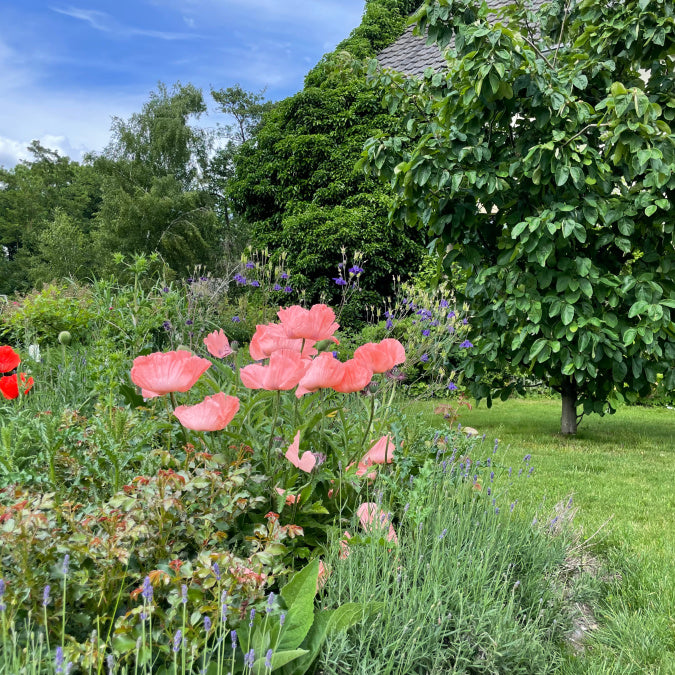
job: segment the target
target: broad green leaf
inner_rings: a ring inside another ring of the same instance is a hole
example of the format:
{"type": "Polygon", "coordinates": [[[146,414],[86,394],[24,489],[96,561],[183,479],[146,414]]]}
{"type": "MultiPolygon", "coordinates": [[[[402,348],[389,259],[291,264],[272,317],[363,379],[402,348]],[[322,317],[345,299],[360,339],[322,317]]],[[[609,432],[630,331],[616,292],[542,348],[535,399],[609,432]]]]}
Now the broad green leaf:
{"type": "Polygon", "coordinates": [[[563,164],[559,164],[556,168],[555,173],[555,181],[557,186],[561,186],[565,184],[568,179],[570,172],[569,166],[563,164]]]}
{"type": "Polygon", "coordinates": [[[645,312],[646,312],[650,304],[644,300],[638,300],[631,306],[628,312],[628,318],[632,318],[645,312]]]}
{"type": "Polygon", "coordinates": [[[564,304],[561,313],[561,318],[564,325],[570,325],[574,318],[574,307],[568,304],[564,304]]]}
{"type": "MultiPolygon", "coordinates": [[[[271,670],[274,671],[281,668],[307,654],[309,650],[303,649],[296,649],[292,650],[279,650],[273,651],[271,659],[271,670]]],[[[266,655],[255,660],[252,668],[254,675],[264,675],[267,671],[265,664],[266,659],[266,655]]],[[[295,672],[292,668],[290,672],[295,672]]],[[[297,672],[306,672],[298,670],[297,672]]]]}
{"type": "Polygon", "coordinates": [[[314,618],[314,599],[316,594],[319,569],[319,559],[314,559],[301,570],[293,575],[290,580],[281,590],[280,594],[286,605],[286,620],[281,634],[280,647],[284,650],[292,650],[298,648],[311,628],[314,618]]]}
{"type": "Polygon", "coordinates": [[[629,328],[624,332],[623,337],[623,342],[625,346],[632,345],[637,335],[637,330],[634,328],[629,328]]]}

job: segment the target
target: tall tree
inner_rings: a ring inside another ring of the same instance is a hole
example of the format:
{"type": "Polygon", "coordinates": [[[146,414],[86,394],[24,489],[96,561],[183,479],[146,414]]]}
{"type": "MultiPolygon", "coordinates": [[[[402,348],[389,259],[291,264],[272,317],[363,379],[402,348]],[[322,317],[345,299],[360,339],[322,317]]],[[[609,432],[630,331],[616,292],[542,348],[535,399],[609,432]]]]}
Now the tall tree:
{"type": "Polygon", "coordinates": [[[201,92],[192,85],[176,85],[170,90],[161,83],[140,112],[132,115],[129,120],[115,119],[112,126],[113,138],[101,156],[95,158],[94,166],[104,176],[101,207],[98,215],[97,242],[101,252],[144,253],[159,252],[165,261],[178,273],[186,273],[199,263],[213,268],[219,258],[223,228],[215,207],[215,199],[208,189],[206,178],[210,141],[209,132],[192,124],[207,110],[201,92]]]}
{"type": "Polygon", "coordinates": [[[0,293],[6,294],[28,289],[34,281],[49,280],[60,274],[77,276],[78,272],[70,263],[71,259],[61,260],[61,267],[47,280],[42,273],[36,276],[36,267],[40,264],[39,243],[43,232],[50,227],[57,217],[67,218],[75,229],[87,240],[93,224],[93,218],[100,202],[100,181],[92,166],[75,162],[53,150],[44,147],[37,141],[33,141],[28,149],[33,158],[21,162],[12,169],[0,168],[0,293]]]}
{"type": "MultiPolygon", "coordinates": [[[[448,71],[428,74],[420,81],[373,73],[378,87],[387,86],[389,106],[401,114],[408,133],[374,138],[366,146],[370,167],[393,184],[396,194],[392,217],[431,232],[448,269],[454,261],[469,271],[465,299],[471,305],[474,349],[464,368],[476,396],[491,401],[490,370],[517,366],[534,378],[545,381],[562,394],[561,433],[575,433],[581,414],[614,410],[618,404],[646,395],[661,375],[669,389],[675,388],[675,255],[674,242],[675,138],[671,126],[675,113],[675,4],[670,0],[627,0],[619,4],[583,0],[575,5],[553,2],[535,16],[518,3],[489,18],[487,6],[468,0],[427,0],[417,13],[418,28],[447,51],[448,71]]],[[[496,389],[505,398],[523,383],[506,379],[496,389]]]]}
{"type": "Polygon", "coordinates": [[[249,226],[256,246],[278,251],[285,250],[298,283],[308,290],[310,301],[323,295],[329,302],[336,302],[341,292],[332,279],[337,276],[336,266],[342,259],[341,248],[346,247],[350,253],[360,250],[366,262],[361,284],[362,291],[350,307],[352,316],[342,319],[354,320],[365,305],[380,302],[380,296],[392,293],[392,275],[406,276],[417,270],[424,252],[423,237],[410,228],[392,229],[387,222],[390,191],[355,168],[364,142],[377,129],[393,130],[399,122],[382,108],[379,94],[370,90],[356,59],[372,56],[399,36],[406,26],[397,0],[369,0],[360,26],[330,54],[326,55],[307,76],[303,91],[279,103],[265,114],[252,139],[243,143],[234,157],[235,173],[229,185],[229,193],[235,209],[249,226]]]}

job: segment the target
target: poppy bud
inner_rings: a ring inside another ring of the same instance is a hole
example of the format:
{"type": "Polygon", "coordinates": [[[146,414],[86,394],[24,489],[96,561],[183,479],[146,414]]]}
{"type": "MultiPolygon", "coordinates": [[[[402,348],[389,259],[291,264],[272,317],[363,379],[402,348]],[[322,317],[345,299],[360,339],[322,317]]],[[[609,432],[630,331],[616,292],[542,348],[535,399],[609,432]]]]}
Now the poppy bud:
{"type": "Polygon", "coordinates": [[[239,350],[240,344],[238,341],[234,340],[230,342],[230,347],[233,352],[237,352],[239,350]]]}
{"type": "Polygon", "coordinates": [[[61,345],[66,346],[70,345],[72,338],[71,333],[68,331],[61,331],[58,336],[58,341],[61,345]]]}
{"type": "Polygon", "coordinates": [[[321,352],[332,351],[335,345],[335,341],[333,339],[329,338],[320,341],[315,344],[314,347],[319,353],[321,352]]]}

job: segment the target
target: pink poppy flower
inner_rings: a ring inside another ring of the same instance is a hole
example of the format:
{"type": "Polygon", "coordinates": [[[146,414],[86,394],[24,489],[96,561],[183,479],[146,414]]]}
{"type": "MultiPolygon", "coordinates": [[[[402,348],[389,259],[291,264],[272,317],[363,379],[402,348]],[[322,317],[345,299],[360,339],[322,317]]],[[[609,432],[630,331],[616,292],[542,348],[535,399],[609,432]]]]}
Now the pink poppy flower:
{"type": "Polygon", "coordinates": [[[218,431],[224,429],[232,420],[238,411],[240,406],[239,398],[232,396],[227,396],[222,391],[214,395],[206,397],[201,403],[191,406],[181,405],[174,410],[174,414],[183,426],[194,431],[218,431]]]}
{"type": "Polygon", "coordinates": [[[256,361],[262,360],[268,358],[272,353],[281,349],[287,349],[299,352],[302,348],[302,357],[311,357],[317,354],[317,350],[314,347],[314,341],[305,340],[303,345],[303,339],[292,339],[287,336],[284,327],[280,324],[256,325],[256,331],[252,337],[249,347],[249,352],[252,359],[256,361]]]}
{"type": "Polygon", "coordinates": [[[186,350],[180,350],[163,353],[157,352],[144,356],[140,356],[135,359],[131,371],[131,380],[142,389],[143,398],[154,398],[172,392],[187,392],[212,364],[209,360],[197,356],[186,350]]]}
{"type": "Polygon", "coordinates": [[[305,374],[299,383],[296,395],[299,399],[304,394],[316,391],[321,388],[332,388],[340,384],[344,376],[344,364],[335,358],[331,352],[323,352],[313,359],[305,374]]]}
{"type": "Polygon", "coordinates": [[[335,384],[332,388],[336,391],[342,393],[351,393],[360,391],[369,384],[372,378],[373,372],[371,368],[363,362],[356,361],[355,359],[350,359],[342,364],[343,368],[343,376],[339,383],[335,384]]]}
{"type": "Polygon", "coordinates": [[[265,366],[257,364],[252,364],[241,369],[240,374],[242,382],[247,388],[254,389],[277,390],[289,390],[296,386],[304,375],[311,362],[307,359],[302,358],[301,353],[285,349],[271,353],[269,360],[269,365],[265,366]]]}
{"type": "Polygon", "coordinates": [[[380,438],[368,451],[362,458],[360,462],[366,465],[390,463],[393,461],[393,454],[395,450],[395,446],[387,434],[380,438]]]}
{"type": "Polygon", "coordinates": [[[285,457],[297,468],[308,473],[310,473],[316,464],[316,456],[312,453],[308,451],[304,452],[301,459],[299,455],[300,437],[300,431],[298,431],[295,436],[293,441],[285,453],[285,457]]]}
{"type": "Polygon", "coordinates": [[[27,379],[25,373],[16,374],[0,377],[0,393],[7,399],[16,399],[19,395],[19,380],[21,383],[21,387],[24,395],[28,392],[34,384],[34,380],[32,376],[27,379]]]}
{"type": "Polygon", "coordinates": [[[294,495],[285,490],[282,489],[277,486],[275,490],[281,497],[285,496],[285,505],[292,505],[296,503],[299,499],[299,495],[294,495]]]}
{"type": "Polygon", "coordinates": [[[0,373],[6,373],[17,368],[21,360],[19,355],[15,352],[11,346],[6,345],[4,346],[0,346],[0,373]]]}
{"type": "Polygon", "coordinates": [[[222,359],[233,353],[233,351],[230,347],[228,339],[223,330],[221,329],[218,331],[214,331],[206,336],[203,341],[207,348],[210,354],[217,358],[222,359]]]}
{"type": "Polygon", "coordinates": [[[339,326],[335,321],[335,313],[331,308],[324,304],[313,305],[309,310],[297,305],[279,310],[277,314],[288,338],[302,338],[316,342],[331,338],[339,326]]]}
{"type": "Polygon", "coordinates": [[[348,542],[352,535],[347,531],[345,531],[343,537],[339,543],[340,547],[340,551],[339,558],[341,559],[345,559],[349,556],[350,552],[350,548],[348,542]]]}
{"type": "Polygon", "coordinates": [[[377,504],[372,502],[368,502],[360,505],[357,510],[357,514],[360,520],[362,526],[366,532],[370,532],[374,530],[384,530],[388,526],[387,540],[391,542],[398,543],[397,535],[391,523],[390,523],[388,514],[381,510],[377,504]]]}
{"type": "Polygon", "coordinates": [[[396,365],[403,363],[406,359],[405,350],[403,346],[398,340],[391,338],[387,338],[378,343],[367,343],[357,348],[354,353],[354,358],[369,366],[374,373],[382,373],[392,369],[396,365]]]}

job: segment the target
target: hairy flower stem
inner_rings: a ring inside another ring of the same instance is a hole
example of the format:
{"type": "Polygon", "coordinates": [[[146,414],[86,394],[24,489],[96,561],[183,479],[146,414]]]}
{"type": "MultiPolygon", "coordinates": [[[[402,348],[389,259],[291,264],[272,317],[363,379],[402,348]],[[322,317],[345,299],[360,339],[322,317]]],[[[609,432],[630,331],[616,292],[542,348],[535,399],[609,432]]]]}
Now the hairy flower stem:
{"type": "Polygon", "coordinates": [[[371,394],[371,402],[369,418],[360,446],[361,453],[363,452],[369,435],[371,430],[372,423],[374,418],[375,406],[375,396],[371,394]]]}
{"type": "Polygon", "coordinates": [[[278,419],[280,404],[281,391],[277,390],[275,395],[274,412],[273,420],[270,432],[270,436],[267,450],[266,465],[266,470],[269,471],[271,464],[271,452],[274,440],[274,434],[278,419]]]}
{"type": "MultiPolygon", "coordinates": [[[[178,407],[175,392],[170,392],[170,398],[173,411],[178,407]]],[[[181,424],[181,429],[185,446],[188,447],[189,441],[186,429],[181,424]]]]}

